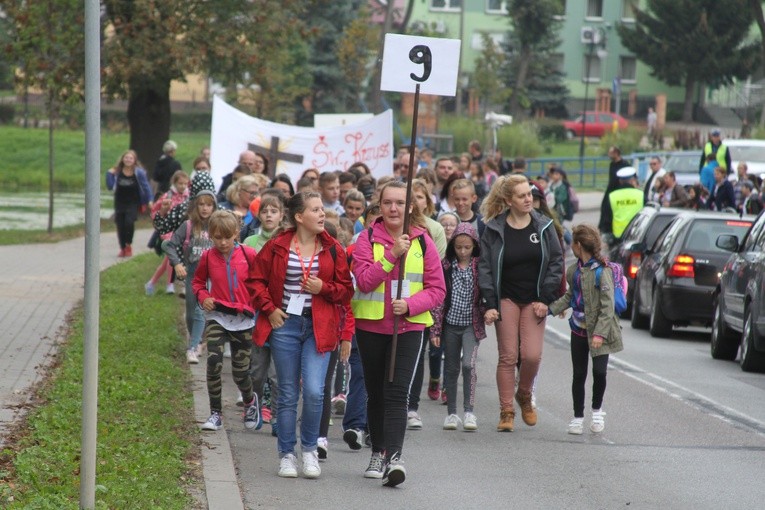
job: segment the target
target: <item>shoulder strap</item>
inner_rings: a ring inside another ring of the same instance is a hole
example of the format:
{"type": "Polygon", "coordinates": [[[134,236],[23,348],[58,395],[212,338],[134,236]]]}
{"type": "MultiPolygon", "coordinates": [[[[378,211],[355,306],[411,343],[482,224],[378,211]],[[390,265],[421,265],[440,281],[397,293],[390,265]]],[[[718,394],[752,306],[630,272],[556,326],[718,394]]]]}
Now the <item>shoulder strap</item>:
{"type": "Polygon", "coordinates": [[[239,247],[240,247],[250,269],[252,269],[252,267],[254,263],[254,258],[249,256],[248,255],[248,250],[246,250],[243,243],[239,243],[239,247]]]}
{"type": "Polygon", "coordinates": [[[191,228],[192,230],[191,220],[186,220],[186,230],[185,239],[183,247],[185,249],[189,244],[190,240],[191,228]]]}

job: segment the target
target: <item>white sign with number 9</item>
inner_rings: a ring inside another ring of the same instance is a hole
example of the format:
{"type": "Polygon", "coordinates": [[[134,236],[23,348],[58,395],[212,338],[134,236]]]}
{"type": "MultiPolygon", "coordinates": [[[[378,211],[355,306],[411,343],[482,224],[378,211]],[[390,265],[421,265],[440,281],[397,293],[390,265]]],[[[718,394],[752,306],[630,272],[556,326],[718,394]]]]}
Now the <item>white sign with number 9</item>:
{"type": "Polygon", "coordinates": [[[455,96],[459,66],[460,40],[391,34],[386,34],[381,79],[381,90],[388,91],[414,93],[419,82],[421,93],[444,96],[455,96]]]}

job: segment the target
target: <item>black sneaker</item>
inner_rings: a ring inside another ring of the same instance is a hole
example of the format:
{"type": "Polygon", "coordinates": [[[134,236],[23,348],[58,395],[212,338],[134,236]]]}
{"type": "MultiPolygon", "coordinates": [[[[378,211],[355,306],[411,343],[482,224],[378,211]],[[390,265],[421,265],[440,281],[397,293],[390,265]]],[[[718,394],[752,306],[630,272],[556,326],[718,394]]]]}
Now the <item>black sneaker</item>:
{"type": "Polygon", "coordinates": [[[343,439],[348,445],[352,450],[360,450],[363,445],[364,434],[362,431],[355,429],[347,429],[343,435],[343,439]]]}
{"type": "Polygon", "coordinates": [[[260,414],[260,407],[259,407],[257,395],[253,393],[253,399],[246,407],[244,415],[244,424],[246,429],[251,430],[253,429],[258,430],[262,427],[262,418],[260,414]]]}
{"type": "Polygon", "coordinates": [[[394,456],[388,463],[385,469],[382,480],[382,485],[389,487],[396,487],[405,481],[406,477],[406,472],[403,463],[398,456],[394,456]]]}

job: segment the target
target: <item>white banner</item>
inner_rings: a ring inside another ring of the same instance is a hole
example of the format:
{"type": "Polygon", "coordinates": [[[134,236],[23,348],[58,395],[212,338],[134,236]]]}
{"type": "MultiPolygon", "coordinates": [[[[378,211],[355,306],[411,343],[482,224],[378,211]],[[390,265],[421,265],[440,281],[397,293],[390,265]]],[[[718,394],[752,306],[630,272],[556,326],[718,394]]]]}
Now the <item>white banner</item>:
{"type": "Polygon", "coordinates": [[[269,178],[279,173],[287,173],[295,185],[305,169],[316,168],[321,172],[348,169],[354,162],[363,162],[370,168],[375,179],[392,173],[394,155],[392,125],[392,111],[388,110],[368,120],[340,127],[324,128],[309,128],[274,123],[252,117],[229,105],[216,96],[213,101],[211,144],[211,174],[218,187],[223,177],[231,172],[237,166],[240,153],[248,149],[262,153],[269,159],[269,178]]]}

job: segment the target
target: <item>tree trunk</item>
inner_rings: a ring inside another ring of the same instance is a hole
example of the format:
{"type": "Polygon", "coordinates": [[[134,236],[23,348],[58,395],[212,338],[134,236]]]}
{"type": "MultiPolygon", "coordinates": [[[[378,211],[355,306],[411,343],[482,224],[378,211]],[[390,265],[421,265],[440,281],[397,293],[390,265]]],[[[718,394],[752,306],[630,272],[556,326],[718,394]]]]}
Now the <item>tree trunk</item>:
{"type": "Polygon", "coordinates": [[[371,97],[372,99],[372,108],[375,114],[383,111],[383,106],[382,101],[383,97],[381,89],[381,72],[384,49],[384,43],[386,34],[390,32],[392,27],[393,1],[388,1],[386,5],[385,19],[383,28],[380,35],[379,49],[373,73],[371,97]]]}
{"type": "Polygon", "coordinates": [[[521,49],[518,72],[516,77],[515,84],[512,95],[511,95],[509,107],[511,115],[520,120],[525,117],[525,109],[521,107],[520,100],[520,95],[525,88],[525,82],[527,78],[530,61],[532,55],[529,47],[524,45],[521,49]]]}
{"type": "Polygon", "coordinates": [[[695,85],[696,83],[694,79],[690,77],[686,77],[685,92],[684,106],[682,118],[682,122],[692,122],[693,118],[693,96],[695,85]]]}
{"type": "Polygon", "coordinates": [[[170,137],[170,102],[169,97],[170,81],[168,80],[162,84],[161,90],[157,88],[151,89],[139,85],[131,84],[129,91],[128,109],[127,114],[130,130],[130,148],[136,151],[139,159],[150,177],[153,177],[153,171],[154,165],[162,153],[162,146],[170,137]]]}
{"type": "MultiPolygon", "coordinates": [[[[761,34],[761,66],[765,66],[765,16],[763,13],[763,9],[760,0],[749,0],[749,4],[753,15],[756,21],[761,34]]],[[[765,108],[762,108],[759,124],[760,127],[765,127],[765,108]]]]}

